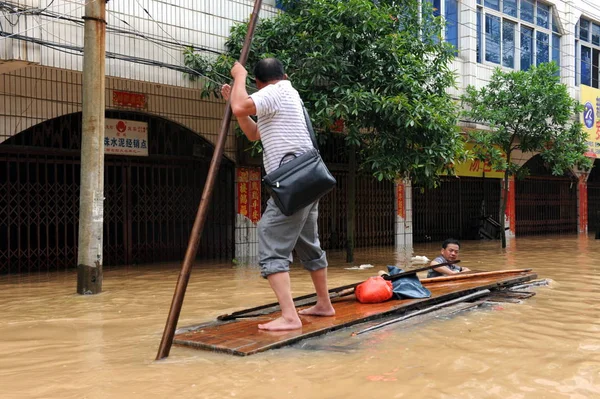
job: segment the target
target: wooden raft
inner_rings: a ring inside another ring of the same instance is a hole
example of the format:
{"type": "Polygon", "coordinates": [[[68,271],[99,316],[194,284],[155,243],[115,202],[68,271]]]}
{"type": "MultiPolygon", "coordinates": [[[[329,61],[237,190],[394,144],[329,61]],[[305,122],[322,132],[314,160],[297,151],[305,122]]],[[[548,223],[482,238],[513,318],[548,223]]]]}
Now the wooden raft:
{"type": "MultiPolygon", "coordinates": [[[[400,315],[484,289],[495,290],[535,279],[538,275],[533,272],[516,271],[499,275],[473,276],[467,279],[450,281],[427,279],[422,284],[432,292],[431,298],[417,299],[392,300],[376,304],[362,304],[356,301],[354,295],[336,298],[332,300],[337,315],[330,317],[300,316],[303,325],[301,329],[286,331],[269,331],[259,330],[257,326],[281,316],[279,311],[266,311],[264,315],[248,318],[243,318],[226,321],[217,321],[179,330],[183,332],[175,335],[174,344],[212,351],[245,356],[272,349],[290,345],[304,339],[369,321],[394,315],[400,315]]],[[[255,314],[252,308],[247,313],[255,314]]],[[[245,313],[241,311],[235,314],[245,313]]]]}

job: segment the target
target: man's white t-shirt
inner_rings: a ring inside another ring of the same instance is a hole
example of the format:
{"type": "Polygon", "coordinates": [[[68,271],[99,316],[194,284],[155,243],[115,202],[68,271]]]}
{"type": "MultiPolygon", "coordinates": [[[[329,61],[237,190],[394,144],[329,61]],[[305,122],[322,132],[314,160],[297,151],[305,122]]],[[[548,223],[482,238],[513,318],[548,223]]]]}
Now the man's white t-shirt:
{"type": "MultiPolygon", "coordinates": [[[[297,157],[314,147],[308,132],[303,110],[303,104],[298,93],[288,80],[282,80],[276,83],[268,85],[250,96],[254,102],[257,112],[258,119],[257,123],[263,147],[263,162],[267,174],[278,168],[283,157],[289,153],[294,153],[297,157]]],[[[294,158],[290,156],[285,162],[294,158]]]]}

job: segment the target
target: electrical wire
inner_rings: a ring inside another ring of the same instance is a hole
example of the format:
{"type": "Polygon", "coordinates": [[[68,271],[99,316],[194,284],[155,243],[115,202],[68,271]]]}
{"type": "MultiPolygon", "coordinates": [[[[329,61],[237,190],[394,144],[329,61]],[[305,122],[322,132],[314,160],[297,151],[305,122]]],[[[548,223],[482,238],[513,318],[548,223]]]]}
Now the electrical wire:
{"type": "MultiPolygon", "coordinates": [[[[149,12],[140,2],[139,0],[135,0],[136,2],[143,10],[148,16],[159,28],[162,31],[174,41],[179,44],[182,48],[182,49],[186,49],[185,48],[182,44],[178,42],[178,40],[168,33],[162,26],[149,12]]],[[[231,78],[219,73],[215,71],[213,71],[216,75],[222,77],[225,81],[229,81],[232,79],[231,78]]],[[[209,79],[209,80],[220,85],[221,83],[217,82],[213,80],[209,79]]],[[[247,88],[251,88],[247,85],[246,86],[247,88]]]]}
{"type": "Polygon", "coordinates": [[[49,4],[45,8],[31,7],[27,8],[19,7],[15,5],[8,2],[0,2],[0,7],[4,7],[8,8],[12,10],[19,10],[11,12],[11,15],[18,15],[16,16],[25,15],[29,14],[34,15],[40,14],[47,11],[47,10],[65,6],[75,3],[73,2],[63,2],[63,4],[59,4],[52,6],[55,0],[51,0],[49,4]]]}
{"type": "MultiPolygon", "coordinates": [[[[10,19],[8,17],[5,13],[4,16],[4,17],[9,24],[10,25],[14,27],[14,26],[18,25],[20,17],[21,16],[17,16],[17,18],[16,22],[14,22],[10,19]]],[[[14,9],[10,7],[5,5],[0,5],[0,9],[3,10],[7,10],[9,15],[13,16],[13,14],[11,11],[14,9]]]]}
{"type": "MultiPolygon", "coordinates": [[[[128,23],[122,19],[115,16],[114,17],[129,27],[134,29],[134,33],[128,30],[116,29],[111,28],[111,32],[116,34],[133,35],[142,38],[162,47],[168,47],[169,44],[172,49],[177,45],[182,48],[193,47],[182,44],[166,32],[157,20],[152,17],[145,7],[136,0],[136,1],[148,16],[156,23],[159,28],[171,38],[174,42],[151,38],[149,35],[139,32],[128,23]]],[[[4,39],[14,37],[35,28],[39,28],[55,21],[50,21],[46,23],[38,25],[21,32],[8,35],[3,34],[0,39],[4,39]]],[[[66,17],[71,17],[64,14],[55,14],[49,16],[54,19],[69,20],[73,22],[81,23],[81,21],[77,21],[66,17]]],[[[480,33],[472,24],[468,25],[462,22],[452,21],[458,25],[461,25],[473,31],[479,36],[480,33]]],[[[553,51],[556,49],[551,46],[550,39],[547,43],[537,39],[537,34],[535,39],[536,43],[543,43],[549,46],[549,50],[553,51]]],[[[194,49],[198,51],[205,51],[217,54],[221,54],[220,52],[204,48],[195,47],[194,49]]],[[[480,7],[474,8],[463,4],[463,6],[477,13],[479,9],[488,9],[484,7],[480,7]]],[[[207,78],[207,77],[190,68],[185,67],[187,72],[194,71],[193,74],[207,78]]],[[[567,71],[577,74],[577,71],[561,65],[561,69],[567,71]]],[[[21,11],[22,14],[31,13],[35,10],[40,10],[36,8],[21,11]]],[[[572,57],[572,55],[567,53],[559,48],[558,50],[560,54],[572,57]]],[[[590,61],[580,60],[581,63],[589,66],[593,65],[590,61]]],[[[514,31],[519,34],[522,34],[521,29],[515,26],[514,31]]],[[[230,78],[224,75],[215,72],[215,74],[229,80],[230,78]]],[[[515,19],[517,23],[527,22],[520,19],[515,19]]],[[[9,3],[0,2],[0,6],[5,6],[9,3]]],[[[516,49],[523,50],[523,47],[512,46],[516,49]]],[[[52,0],[44,10],[49,8],[53,1],[52,0]]],[[[532,24],[538,33],[537,27],[539,29],[536,24],[532,24]]],[[[170,58],[176,59],[172,55],[167,52],[170,58]]],[[[77,7],[74,11],[83,7],[85,4],[83,6],[77,7]]],[[[508,20],[514,23],[516,22],[509,18],[508,20]]],[[[482,36],[485,36],[482,26],[482,36]]],[[[220,84],[220,83],[210,79],[212,82],[220,84]]],[[[97,0],[90,0],[87,4],[97,0]]],[[[168,66],[173,64],[164,64],[168,66]]],[[[53,7],[57,7],[60,5],[56,5],[53,7]]],[[[574,8],[581,10],[575,6],[574,8]]],[[[503,16],[499,16],[500,18],[504,18],[503,16]]],[[[549,28],[548,31],[553,32],[549,28]]],[[[549,33],[543,32],[544,33],[550,35],[549,33]]]]}
{"type": "Polygon", "coordinates": [[[39,12],[42,13],[48,10],[54,2],[56,0],[51,0],[49,4],[43,9],[39,12]]]}
{"type": "MultiPolygon", "coordinates": [[[[13,11],[17,8],[5,2],[0,2],[0,11],[4,8],[9,10],[11,15],[22,15],[45,16],[51,18],[59,18],[66,21],[72,22],[79,25],[83,25],[84,21],[80,19],[75,19],[70,16],[72,15],[50,12],[46,12],[47,7],[43,9],[35,8],[22,8],[17,12],[13,11]]],[[[159,37],[147,33],[143,34],[130,30],[113,28],[109,23],[107,27],[107,32],[118,34],[127,34],[147,38],[160,44],[170,45],[174,48],[183,45],[180,43],[174,42],[162,39],[159,37]]],[[[191,44],[183,44],[186,47],[192,48],[196,51],[202,51],[220,55],[220,51],[206,47],[202,47],[191,44]]],[[[114,12],[111,16],[120,21],[125,25],[130,26],[130,24],[116,16],[114,12]]],[[[65,4],[58,4],[51,8],[56,8],[65,4]]],[[[111,11],[107,9],[107,13],[111,13],[111,11]]],[[[21,34],[22,32],[17,32],[21,34]]]]}
{"type": "Polygon", "coordinates": [[[182,47],[187,48],[191,48],[195,51],[200,51],[212,53],[218,55],[222,54],[221,52],[210,48],[198,46],[191,44],[185,44],[175,41],[170,41],[162,39],[160,37],[146,33],[142,33],[138,31],[129,23],[121,18],[117,17],[114,13],[107,9],[108,14],[122,23],[131,28],[132,29],[121,29],[108,26],[106,30],[116,34],[129,35],[147,39],[159,45],[165,45],[165,47],[170,47],[174,49],[178,49],[182,47]]]}
{"type": "MultiPolygon", "coordinates": [[[[548,45],[549,50],[549,59],[551,56],[551,52],[557,49],[550,44],[551,35],[557,33],[552,31],[552,29],[544,28],[548,30],[549,33],[542,31],[542,33],[549,35],[549,39],[547,43],[537,38],[537,35],[532,35],[532,39],[534,39],[536,43],[540,43],[548,45]]],[[[137,0],[136,1],[148,16],[157,24],[160,29],[170,37],[177,42],[177,40],[170,35],[165,31],[157,20],[153,18],[146,8],[137,0]]],[[[473,31],[478,35],[477,28],[457,21],[452,21],[457,24],[461,25],[473,31]]],[[[534,23],[530,24],[534,27],[532,28],[526,25],[527,29],[534,29],[534,32],[538,32],[539,28],[543,28],[534,23]]],[[[528,23],[520,19],[515,18],[515,20],[509,19],[510,22],[517,24],[528,23]]],[[[577,74],[576,70],[562,66],[561,65],[560,69],[567,71],[577,74]]],[[[567,56],[572,56],[572,55],[559,48],[558,47],[559,54],[567,56]]],[[[592,61],[580,60],[580,62],[589,66],[592,66],[592,61]]],[[[516,34],[522,34],[521,29],[516,26],[514,28],[516,34]]],[[[477,9],[463,4],[463,6],[477,13],[477,9]]],[[[520,46],[513,46],[515,50],[522,51],[524,47],[520,46]]],[[[533,49],[531,49],[532,54],[533,56],[533,49]]],[[[485,66],[486,64],[479,62],[485,66]]],[[[505,17],[500,16],[501,19],[505,17]]],[[[483,8],[482,6],[477,8],[483,8]]],[[[566,34],[570,34],[567,31],[566,34]]],[[[216,75],[224,76],[220,74],[216,75]]]]}
{"type": "MultiPolygon", "coordinates": [[[[594,8],[596,10],[600,13],[600,7],[597,3],[593,3],[589,2],[586,0],[582,0],[582,2],[586,4],[592,8],[594,8]]],[[[577,9],[582,11],[581,9],[577,8],[577,9]]]]}
{"type": "MultiPolygon", "coordinates": [[[[53,20],[47,22],[41,25],[34,26],[32,27],[19,32],[7,35],[4,35],[5,32],[3,30],[3,36],[0,40],[5,40],[11,38],[15,36],[22,36],[22,34],[34,29],[37,29],[41,27],[55,22],[54,20],[62,19],[62,16],[57,16],[59,17],[54,17],[53,20]]],[[[85,7],[89,4],[90,4],[94,2],[98,0],[89,0],[88,2],[81,5],[70,11],[75,11],[85,7]]]]}
{"type": "MultiPolygon", "coordinates": [[[[139,57],[135,57],[112,52],[106,52],[106,58],[127,61],[144,65],[148,65],[167,68],[170,69],[189,73],[190,69],[179,65],[169,64],[149,59],[139,57]]],[[[75,55],[82,55],[84,50],[83,46],[72,45],[57,43],[31,37],[14,34],[14,39],[29,42],[48,47],[75,55]]],[[[7,32],[0,32],[0,36],[6,36],[7,32]]]]}
{"type": "MultiPolygon", "coordinates": [[[[20,32],[7,34],[3,29],[0,33],[0,40],[10,38],[17,40],[21,40],[41,45],[72,55],[82,55],[84,48],[74,43],[70,43],[62,38],[68,45],[48,41],[27,36],[21,34],[33,29],[37,28],[46,32],[55,37],[58,37],[52,34],[43,27],[57,19],[66,20],[62,14],[57,16],[52,16],[53,20],[46,23],[40,23],[33,27],[20,32]]],[[[127,61],[144,65],[156,66],[187,73],[206,79],[220,86],[222,83],[211,79],[199,72],[182,64],[172,64],[164,63],[139,57],[135,57],[117,53],[110,52],[106,52],[106,58],[127,61]]],[[[153,40],[137,30],[136,35],[152,43],[153,40]]],[[[179,61],[165,50],[161,43],[153,43],[159,45],[160,49],[176,61],[179,61]]],[[[89,2],[71,11],[75,11],[97,0],[90,0],[89,2]]],[[[131,25],[121,19],[117,18],[124,23],[131,27],[131,25]]],[[[221,74],[215,73],[229,80],[231,79],[221,74]]],[[[186,47],[178,43],[182,50],[186,47]]],[[[82,22],[77,21],[77,23],[84,24],[82,22]]],[[[25,10],[20,13],[24,14],[25,10]]],[[[40,14],[34,14],[39,16],[40,14]]],[[[222,53],[214,52],[220,54],[222,53]]]]}
{"type": "MultiPolygon", "coordinates": [[[[182,67],[186,69],[185,72],[193,71],[194,74],[203,78],[217,85],[217,86],[221,86],[223,83],[210,78],[207,76],[181,63],[171,54],[162,48],[160,48],[163,52],[167,54],[170,58],[174,60],[182,67]]],[[[154,22],[158,25],[160,29],[168,35],[175,43],[179,44],[181,51],[185,50],[186,46],[182,44],[175,38],[166,32],[160,25],[138,1],[138,4],[154,22]]],[[[131,24],[127,22],[122,19],[117,17],[118,20],[130,27],[140,35],[147,40],[150,40],[141,33],[131,24]]],[[[218,76],[223,78],[224,81],[231,81],[231,77],[229,77],[220,73],[213,71],[214,74],[218,76]]],[[[254,91],[256,89],[246,84],[248,91],[254,91]]]]}
{"type": "MultiPolygon", "coordinates": [[[[535,42],[544,44],[548,46],[549,62],[553,54],[552,53],[555,49],[551,43],[552,34],[556,33],[551,29],[543,28],[548,30],[550,33],[542,31],[542,33],[548,35],[548,42],[545,42],[537,38],[538,34],[532,34],[532,38],[535,42]]],[[[177,42],[178,41],[165,31],[157,20],[153,18],[146,8],[141,4],[139,0],[135,0],[137,3],[149,17],[153,21],[157,24],[160,29],[172,39],[177,42]]],[[[510,20],[508,20],[515,24],[514,31],[518,34],[522,34],[521,29],[518,28],[519,24],[526,21],[515,18],[517,22],[510,20]]],[[[453,22],[470,29],[480,35],[476,27],[474,28],[466,24],[454,20],[453,22]]],[[[534,29],[534,32],[538,32],[541,27],[532,22],[533,28],[525,26],[530,29],[534,29]]],[[[561,69],[577,74],[576,70],[562,66],[561,69]]],[[[572,56],[559,48],[558,49],[560,55],[572,56]]],[[[583,64],[587,64],[589,66],[593,66],[591,61],[580,60],[583,64]]],[[[523,51],[523,46],[513,46],[514,50],[523,51]]],[[[478,10],[468,6],[463,5],[473,11],[478,12],[478,10]]],[[[554,14],[551,10],[550,12],[554,18],[554,14]]],[[[531,49],[532,57],[533,59],[533,49],[531,49]]]]}
{"type": "MultiPolygon", "coordinates": [[[[203,78],[216,84],[220,86],[222,83],[209,78],[200,72],[187,66],[183,64],[171,54],[163,48],[163,46],[156,43],[144,34],[135,29],[132,25],[121,19],[117,17],[117,19],[131,27],[136,33],[136,36],[148,41],[149,42],[158,46],[161,51],[168,55],[168,57],[176,61],[177,63],[177,70],[199,77],[203,78]]],[[[186,48],[181,46],[181,52],[186,48]]]]}
{"type": "MultiPolygon", "coordinates": [[[[192,47],[184,45],[179,42],[165,31],[157,20],[153,18],[146,8],[141,5],[138,0],[136,1],[148,16],[156,23],[159,28],[175,41],[175,43],[170,43],[179,45],[183,47],[192,47]]],[[[151,41],[156,41],[156,39],[152,39],[146,34],[141,33],[138,31],[133,33],[133,34],[151,41]]],[[[454,21],[457,25],[461,25],[477,33],[477,29],[462,22],[454,21]]],[[[204,48],[194,48],[198,51],[209,51],[213,53],[220,54],[220,52],[211,50],[204,48]]],[[[60,14],[57,16],[52,16],[53,18],[60,19],[66,19],[64,14],[60,14]]],[[[129,23],[115,16],[115,18],[130,27],[132,27],[129,23]]],[[[563,66],[562,69],[577,74],[577,71],[567,68],[563,66]]],[[[565,55],[569,56],[571,55],[558,48],[559,53],[565,55]]],[[[477,12],[475,8],[463,4],[463,6],[477,12]]],[[[545,43],[536,37],[535,39],[536,43],[545,43]]],[[[229,78],[221,74],[215,72],[217,75],[227,79],[229,78]]],[[[591,62],[581,60],[584,64],[591,65],[591,62]]],[[[523,46],[519,47],[514,46],[514,49],[523,50],[523,46]]],[[[515,32],[522,33],[519,28],[515,27],[515,32]]],[[[127,34],[130,32],[121,30],[119,33],[127,34]]],[[[554,50],[555,48],[551,46],[548,41],[548,46],[554,50]]],[[[537,26],[536,24],[532,24],[535,30],[537,26]]],[[[29,10],[40,10],[38,8],[29,10]]],[[[155,43],[159,46],[163,44],[155,43]]],[[[517,19],[517,21],[524,22],[521,20],[517,19]]],[[[35,27],[29,28],[34,30],[35,27]]],[[[91,0],[90,2],[96,1],[95,0],[91,0]]],[[[166,41],[160,40],[164,43],[166,41]]],[[[0,3],[1,4],[8,4],[6,3],[0,3]]]]}

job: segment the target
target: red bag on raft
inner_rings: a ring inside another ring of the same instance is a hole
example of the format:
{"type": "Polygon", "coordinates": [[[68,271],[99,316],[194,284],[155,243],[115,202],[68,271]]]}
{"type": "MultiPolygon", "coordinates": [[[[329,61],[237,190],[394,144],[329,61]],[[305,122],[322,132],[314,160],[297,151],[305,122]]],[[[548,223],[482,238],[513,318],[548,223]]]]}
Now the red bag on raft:
{"type": "Polygon", "coordinates": [[[393,294],[392,282],[384,279],[380,276],[375,276],[358,285],[355,289],[355,296],[360,303],[380,303],[388,300],[392,298],[393,294]]]}

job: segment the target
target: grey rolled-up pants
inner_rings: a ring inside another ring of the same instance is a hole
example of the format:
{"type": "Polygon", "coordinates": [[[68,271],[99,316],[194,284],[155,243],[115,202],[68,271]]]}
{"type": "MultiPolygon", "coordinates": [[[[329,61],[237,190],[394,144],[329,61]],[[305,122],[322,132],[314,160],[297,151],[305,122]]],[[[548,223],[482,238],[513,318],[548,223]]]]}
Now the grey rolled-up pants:
{"type": "Polygon", "coordinates": [[[298,211],[291,216],[287,216],[282,213],[271,198],[267,202],[267,207],[258,224],[259,258],[259,262],[262,277],[266,278],[268,275],[281,272],[289,272],[290,265],[293,260],[292,251],[295,249],[304,268],[310,271],[313,271],[328,267],[325,251],[321,250],[318,234],[317,218],[318,214],[318,201],[298,211]]]}

